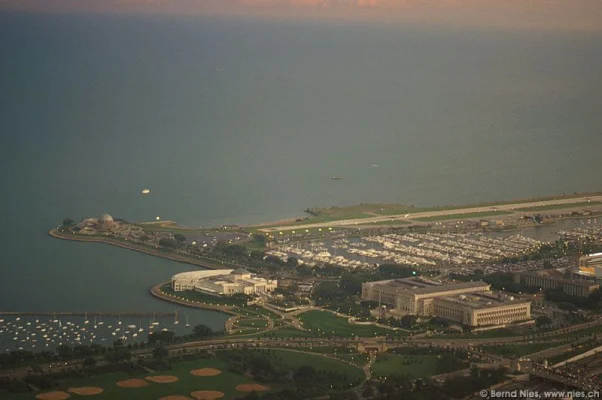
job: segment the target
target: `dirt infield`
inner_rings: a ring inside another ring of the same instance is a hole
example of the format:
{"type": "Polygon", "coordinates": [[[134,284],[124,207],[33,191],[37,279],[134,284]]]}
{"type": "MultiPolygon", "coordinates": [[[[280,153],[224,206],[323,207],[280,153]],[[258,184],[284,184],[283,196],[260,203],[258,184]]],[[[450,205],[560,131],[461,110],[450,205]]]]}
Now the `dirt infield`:
{"type": "Polygon", "coordinates": [[[69,398],[71,396],[67,393],[62,391],[52,391],[54,392],[50,392],[42,393],[36,396],[36,399],[41,400],[64,400],[69,398]]]}
{"type": "Polygon", "coordinates": [[[221,374],[221,370],[212,368],[203,368],[199,369],[191,370],[190,373],[195,376],[215,376],[221,374]]]}
{"type": "Polygon", "coordinates": [[[105,390],[99,387],[75,387],[73,388],[69,388],[67,391],[70,393],[87,396],[92,395],[97,395],[103,392],[105,390]]]}
{"type": "Polygon", "coordinates": [[[236,386],[236,390],[244,392],[251,392],[256,391],[258,392],[263,391],[267,391],[270,389],[267,387],[262,385],[256,384],[240,384],[236,386]]]}
{"type": "Polygon", "coordinates": [[[159,375],[157,376],[151,376],[144,378],[147,380],[156,383],[171,383],[175,382],[179,380],[179,378],[175,376],[165,375],[159,375]]]}
{"type": "Polygon", "coordinates": [[[142,379],[128,379],[126,380],[120,381],[115,384],[118,386],[124,388],[139,388],[144,387],[149,385],[150,384],[146,381],[142,379]]]}
{"type": "Polygon", "coordinates": [[[185,396],[181,395],[168,395],[170,396],[165,396],[160,398],[159,400],[192,400],[192,398],[190,397],[185,396]]]}
{"type": "Polygon", "coordinates": [[[224,397],[225,394],[223,392],[215,391],[196,391],[191,393],[192,397],[198,400],[213,400],[218,399],[224,397]]]}

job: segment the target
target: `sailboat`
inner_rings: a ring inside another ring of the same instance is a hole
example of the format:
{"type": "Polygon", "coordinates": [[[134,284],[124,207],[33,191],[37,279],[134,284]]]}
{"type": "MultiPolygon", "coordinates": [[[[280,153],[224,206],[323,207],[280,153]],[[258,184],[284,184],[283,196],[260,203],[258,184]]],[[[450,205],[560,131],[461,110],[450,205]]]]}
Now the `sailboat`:
{"type": "Polygon", "coordinates": [[[138,332],[142,332],[145,330],[142,328],[141,319],[139,322],[139,327],[138,332]]]}
{"type": "Polygon", "coordinates": [[[186,315],[186,325],[185,325],[187,328],[191,326],[190,325],[188,319],[188,315],[186,315]]]}
{"type": "Polygon", "coordinates": [[[87,310],[85,313],[85,317],[84,324],[89,324],[89,321],[87,315],[87,310]]]}
{"type": "Polygon", "coordinates": [[[177,310],[175,311],[174,324],[178,325],[176,324],[179,324],[177,310]]]}

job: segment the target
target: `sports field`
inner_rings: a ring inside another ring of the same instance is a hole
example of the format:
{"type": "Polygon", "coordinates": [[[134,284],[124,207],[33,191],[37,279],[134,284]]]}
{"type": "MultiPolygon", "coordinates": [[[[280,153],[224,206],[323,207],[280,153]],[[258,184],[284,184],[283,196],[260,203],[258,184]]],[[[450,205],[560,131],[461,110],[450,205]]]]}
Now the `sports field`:
{"type": "MultiPolygon", "coordinates": [[[[61,381],[61,386],[49,392],[61,392],[69,394],[69,398],[79,398],[83,395],[67,390],[75,388],[98,388],[101,393],[85,396],[88,398],[102,400],[138,400],[159,399],[163,397],[180,395],[194,398],[190,393],[197,392],[216,392],[223,393],[223,398],[227,399],[236,396],[244,396],[244,390],[258,384],[248,376],[228,372],[228,362],[212,358],[178,363],[172,365],[172,369],[158,373],[132,376],[124,372],[116,372],[78,379],[66,379],[61,381]]],[[[313,365],[317,370],[338,372],[346,374],[350,382],[364,377],[361,370],[351,365],[318,355],[308,354],[285,350],[271,350],[281,363],[293,369],[297,368],[303,365],[313,365]]],[[[35,399],[39,393],[29,393],[11,395],[10,399],[35,399]]],[[[272,390],[279,390],[284,387],[273,386],[272,390]]],[[[270,384],[261,383],[269,388],[270,384]]],[[[197,393],[201,397],[204,393],[197,393]]]]}

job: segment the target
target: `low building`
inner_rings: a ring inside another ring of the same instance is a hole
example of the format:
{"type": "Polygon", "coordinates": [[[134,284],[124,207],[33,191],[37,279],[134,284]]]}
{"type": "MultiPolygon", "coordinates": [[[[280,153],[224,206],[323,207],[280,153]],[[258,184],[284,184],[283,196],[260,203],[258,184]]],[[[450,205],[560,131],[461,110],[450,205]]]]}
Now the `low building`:
{"type": "Polygon", "coordinates": [[[581,256],[578,261],[578,271],[584,273],[585,275],[592,276],[598,278],[602,278],[602,253],[594,253],[596,254],[585,255],[581,256]]]}
{"type": "Polygon", "coordinates": [[[490,290],[490,285],[484,282],[467,282],[448,284],[444,284],[420,278],[408,278],[404,279],[400,279],[372,282],[367,282],[362,284],[362,299],[377,301],[382,304],[392,305],[396,312],[402,314],[433,315],[433,300],[438,297],[450,296],[480,292],[486,292],[490,290]]]}
{"type": "Polygon", "coordinates": [[[472,327],[493,326],[504,325],[529,320],[531,319],[531,302],[503,294],[475,293],[470,294],[446,297],[438,297],[434,299],[433,306],[433,314],[440,317],[472,327]]]}
{"type": "Polygon", "coordinates": [[[537,287],[543,290],[547,290],[551,289],[555,290],[559,290],[568,295],[580,297],[588,297],[594,290],[599,289],[600,285],[591,281],[566,279],[566,278],[550,275],[544,272],[519,272],[514,274],[514,282],[528,287],[537,287]]]}
{"type": "Polygon", "coordinates": [[[241,268],[233,270],[231,269],[215,270],[197,271],[181,273],[173,276],[171,282],[172,290],[179,291],[194,290],[216,295],[230,295],[240,293],[249,295],[260,294],[266,294],[273,291],[277,286],[277,281],[263,278],[253,274],[241,268]]]}

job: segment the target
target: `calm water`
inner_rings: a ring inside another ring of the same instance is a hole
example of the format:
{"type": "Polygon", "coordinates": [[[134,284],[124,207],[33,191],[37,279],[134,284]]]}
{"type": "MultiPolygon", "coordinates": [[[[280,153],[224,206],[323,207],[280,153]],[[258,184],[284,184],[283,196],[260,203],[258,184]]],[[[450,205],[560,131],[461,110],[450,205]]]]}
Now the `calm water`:
{"type": "MultiPolygon", "coordinates": [[[[440,30],[416,26],[389,28],[327,24],[310,25],[199,18],[69,17],[0,13],[0,255],[0,310],[170,310],[174,308],[147,295],[150,285],[191,267],[107,246],[64,242],[47,238],[45,231],[67,216],[78,218],[106,212],[138,222],[159,216],[192,225],[257,222],[298,215],[307,207],[382,201],[421,205],[452,204],[594,190],[602,188],[602,113],[602,37],[582,34],[440,30]],[[150,196],[140,197],[141,188],[151,188],[150,196]],[[334,174],[345,178],[337,181],[330,180],[334,174]]],[[[198,319],[217,328],[226,318],[214,313],[198,312],[198,319]]]]}

